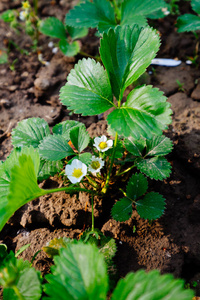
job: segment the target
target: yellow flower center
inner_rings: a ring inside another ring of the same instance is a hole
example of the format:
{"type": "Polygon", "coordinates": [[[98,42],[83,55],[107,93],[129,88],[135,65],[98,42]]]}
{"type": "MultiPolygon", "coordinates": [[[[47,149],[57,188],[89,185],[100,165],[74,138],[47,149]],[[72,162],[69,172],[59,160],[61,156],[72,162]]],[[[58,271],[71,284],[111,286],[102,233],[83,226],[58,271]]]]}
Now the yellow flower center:
{"type": "Polygon", "coordinates": [[[22,8],[25,9],[29,9],[30,7],[30,5],[28,1],[22,3],[22,8]]]}
{"type": "Polygon", "coordinates": [[[94,170],[98,170],[96,169],[100,168],[100,164],[99,161],[92,161],[91,166],[94,170]]]}
{"type": "Polygon", "coordinates": [[[72,172],[72,176],[74,176],[76,178],[80,178],[83,174],[82,170],[79,168],[78,169],[74,169],[73,174],[72,172]]]}
{"type": "Polygon", "coordinates": [[[107,143],[105,142],[100,142],[99,147],[102,151],[104,149],[107,148],[107,143]]]}

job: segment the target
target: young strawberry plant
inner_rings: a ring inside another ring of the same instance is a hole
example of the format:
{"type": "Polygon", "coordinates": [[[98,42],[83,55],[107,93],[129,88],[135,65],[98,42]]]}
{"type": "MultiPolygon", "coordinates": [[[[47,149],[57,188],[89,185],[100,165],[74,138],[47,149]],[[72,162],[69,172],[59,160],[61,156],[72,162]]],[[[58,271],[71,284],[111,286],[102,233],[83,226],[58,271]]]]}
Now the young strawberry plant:
{"type": "Polygon", "coordinates": [[[192,8],[196,14],[185,14],[179,17],[178,16],[177,22],[178,32],[182,32],[191,31],[196,32],[194,31],[200,30],[200,4],[199,0],[191,0],[191,4],[192,8]]]}
{"type": "Polygon", "coordinates": [[[40,32],[46,35],[52,37],[60,39],[58,45],[60,49],[65,56],[74,56],[78,53],[80,52],[80,43],[76,40],[83,37],[87,35],[88,33],[88,29],[86,28],[75,28],[71,26],[66,26],[58,19],[54,17],[50,17],[45,20],[41,21],[40,24],[39,28],[40,32]]]}
{"type": "Polygon", "coordinates": [[[110,28],[114,28],[118,25],[131,25],[138,24],[139,26],[143,26],[147,25],[147,17],[154,18],[162,18],[169,13],[169,4],[162,0],[142,0],[144,1],[136,0],[109,0],[95,0],[91,1],[89,0],[85,0],[78,5],[73,8],[66,16],[66,25],[73,26],[79,28],[85,27],[90,28],[98,28],[99,33],[107,32],[110,28]]]}
{"type": "Polygon", "coordinates": [[[85,115],[95,115],[103,113],[112,107],[112,109],[107,118],[110,134],[114,136],[114,141],[104,136],[91,139],[83,124],[75,121],[65,121],[53,127],[51,135],[48,125],[43,119],[33,118],[21,121],[12,133],[13,151],[6,161],[0,165],[0,229],[17,209],[26,203],[40,196],[50,193],[61,191],[72,193],[85,192],[91,194],[92,216],[92,230],[87,234],[98,234],[94,227],[93,203],[94,195],[105,196],[110,184],[118,181],[120,177],[131,174],[135,170],[128,183],[126,191],[122,191],[123,198],[115,204],[112,213],[116,220],[124,221],[130,218],[133,207],[145,219],[154,220],[163,214],[165,203],[164,198],[158,193],[151,192],[147,193],[147,181],[146,176],[156,180],[162,180],[168,177],[171,170],[171,166],[164,157],[172,148],[172,142],[161,133],[171,121],[171,113],[170,104],[166,102],[166,98],[158,89],[151,86],[138,86],[130,91],[125,100],[124,91],[135,81],[139,78],[151,62],[159,48],[160,43],[158,33],[149,27],[141,28],[136,25],[132,27],[126,26],[119,26],[104,34],[101,40],[100,55],[105,68],[93,59],[81,59],[68,76],[66,85],[61,88],[60,95],[63,104],[75,113],[85,115]],[[66,169],[61,172],[63,179],[63,187],[54,189],[46,190],[39,188],[37,180],[42,180],[62,170],[64,164],[66,169]]]}

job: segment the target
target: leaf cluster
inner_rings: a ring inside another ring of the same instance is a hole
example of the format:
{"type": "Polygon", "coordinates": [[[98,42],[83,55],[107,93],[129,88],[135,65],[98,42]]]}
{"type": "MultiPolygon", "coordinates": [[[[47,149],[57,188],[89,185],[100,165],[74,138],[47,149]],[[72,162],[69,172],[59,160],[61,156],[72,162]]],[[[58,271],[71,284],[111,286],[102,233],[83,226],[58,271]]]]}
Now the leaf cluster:
{"type": "Polygon", "coordinates": [[[140,26],[147,26],[147,17],[152,18],[161,18],[165,16],[161,9],[170,7],[164,0],[153,0],[155,1],[147,0],[127,0],[121,1],[95,0],[91,1],[85,0],[87,1],[82,1],[80,5],[75,6],[66,16],[66,25],[73,26],[79,28],[85,27],[98,28],[99,33],[107,32],[110,28],[114,28],[118,25],[130,25],[137,24],[140,26]]]}
{"type": "Polygon", "coordinates": [[[196,14],[185,14],[179,17],[178,17],[176,26],[178,27],[178,32],[193,31],[195,31],[200,30],[200,4],[199,0],[191,0],[191,4],[192,8],[196,14]]]}
{"type": "Polygon", "coordinates": [[[60,39],[58,44],[60,49],[65,56],[70,56],[68,57],[75,56],[80,50],[80,44],[77,40],[87,35],[88,33],[88,29],[86,28],[76,28],[72,25],[73,26],[69,26],[67,25],[62,23],[58,18],[54,17],[50,17],[46,19],[41,21],[39,27],[39,31],[44,34],[51,37],[60,39]]]}
{"type": "MultiPolygon", "coordinates": [[[[5,299],[30,299],[34,300],[45,299],[59,299],[63,300],[70,299],[78,300],[83,299],[87,299],[106,300],[109,289],[109,281],[106,264],[103,255],[94,244],[85,244],[79,241],[73,241],[68,244],[67,248],[60,248],[59,255],[54,256],[54,261],[55,265],[51,268],[52,273],[45,276],[46,282],[43,287],[44,289],[43,297],[41,297],[42,292],[41,277],[30,265],[30,263],[21,259],[17,259],[12,252],[7,254],[0,269],[0,283],[4,288],[3,295],[5,299]]],[[[129,273],[125,278],[120,279],[112,293],[110,300],[126,300],[130,299],[135,300],[141,298],[151,300],[161,300],[167,299],[172,300],[176,299],[191,300],[193,296],[193,291],[189,289],[184,290],[184,281],[179,279],[174,279],[172,275],[160,275],[158,270],[154,270],[147,273],[143,270],[140,270],[135,273],[129,273]]]]}

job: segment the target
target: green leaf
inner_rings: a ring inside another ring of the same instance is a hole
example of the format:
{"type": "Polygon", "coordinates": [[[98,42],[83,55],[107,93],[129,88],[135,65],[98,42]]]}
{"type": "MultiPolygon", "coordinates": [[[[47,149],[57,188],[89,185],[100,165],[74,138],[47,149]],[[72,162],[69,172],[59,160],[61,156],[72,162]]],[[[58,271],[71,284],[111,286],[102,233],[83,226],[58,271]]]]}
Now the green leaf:
{"type": "Polygon", "coordinates": [[[99,254],[98,248],[96,246],[89,244],[84,244],[80,243],[78,244],[69,244],[67,249],[60,249],[60,256],[57,256],[54,258],[55,262],[55,266],[53,270],[53,275],[47,275],[46,278],[49,283],[45,285],[45,292],[49,297],[48,299],[55,299],[64,300],[69,299],[73,300],[78,299],[86,299],[105,300],[108,288],[108,277],[106,271],[106,266],[102,254],[99,254]]]}
{"type": "Polygon", "coordinates": [[[117,201],[114,205],[112,209],[112,215],[113,219],[117,220],[118,221],[123,222],[127,220],[131,217],[132,213],[132,201],[124,197],[125,198],[120,199],[120,201],[117,201]]]}
{"type": "Polygon", "coordinates": [[[59,135],[53,135],[49,136],[48,136],[43,139],[39,146],[39,153],[42,158],[48,160],[53,161],[57,161],[62,159],[66,157],[67,156],[74,155],[74,151],[72,149],[69,145],[67,141],[65,140],[63,136],[59,135]]]}
{"type": "Polygon", "coordinates": [[[146,20],[145,16],[146,16],[157,11],[162,8],[166,7],[166,5],[165,1],[161,0],[153,0],[155,1],[149,0],[142,0],[144,1],[138,0],[126,0],[122,2],[121,13],[121,25],[131,25],[135,23],[140,24],[138,25],[142,26],[146,25],[146,20]]]}
{"type": "Polygon", "coordinates": [[[80,49],[80,46],[78,42],[76,41],[75,41],[71,43],[67,43],[69,42],[65,39],[61,39],[59,42],[59,47],[62,52],[65,56],[72,57],[79,53],[80,49]]]}
{"type": "Polygon", "coordinates": [[[199,0],[192,0],[191,3],[192,8],[196,13],[200,15],[200,4],[199,0]]]}
{"type": "Polygon", "coordinates": [[[77,121],[72,120],[68,120],[66,121],[65,121],[55,125],[52,130],[54,134],[61,135],[67,140],[70,140],[70,133],[71,129],[72,129],[77,126],[82,126],[83,123],[81,123],[77,121]]]}
{"type": "Polygon", "coordinates": [[[107,27],[110,27],[110,25],[116,25],[115,17],[114,15],[114,11],[109,1],[105,0],[94,0],[92,3],[88,1],[84,2],[79,5],[74,7],[66,16],[66,24],[70,26],[77,27],[85,27],[90,28],[88,27],[94,28],[98,26],[99,22],[107,24],[107,27]]]}
{"type": "Polygon", "coordinates": [[[3,64],[8,62],[8,57],[7,53],[0,49],[0,64],[3,64]]]}
{"type": "Polygon", "coordinates": [[[150,192],[144,196],[144,198],[136,202],[136,207],[137,211],[141,218],[142,218],[150,220],[154,220],[160,217],[161,217],[164,212],[165,206],[165,200],[161,194],[154,192],[150,192]]]}
{"type": "Polygon", "coordinates": [[[132,27],[126,26],[117,26],[115,30],[110,29],[108,33],[104,33],[103,38],[100,43],[100,53],[102,61],[108,73],[112,88],[114,94],[118,101],[122,99],[125,89],[142,75],[150,64],[153,58],[155,57],[160,45],[159,37],[155,30],[151,29],[150,27],[140,28],[136,25],[132,27]]]}
{"type": "Polygon", "coordinates": [[[142,157],[142,153],[146,145],[146,139],[142,139],[142,138],[138,140],[135,139],[131,137],[128,137],[130,138],[124,140],[124,143],[125,147],[127,150],[129,152],[135,156],[137,156],[142,157]]]}
{"type": "Polygon", "coordinates": [[[62,101],[61,102],[68,107],[69,110],[74,110],[75,113],[80,113],[83,115],[94,115],[102,113],[114,106],[112,93],[108,77],[106,72],[100,64],[95,62],[95,60],[89,58],[85,59],[79,60],[78,64],[75,65],[75,67],[70,73],[67,79],[68,81],[65,86],[61,88],[60,97],[62,101]]]}
{"type": "Polygon", "coordinates": [[[179,17],[178,17],[176,26],[178,27],[178,32],[193,31],[200,30],[200,17],[195,15],[190,14],[186,14],[179,17]]]}
{"type": "Polygon", "coordinates": [[[78,159],[83,163],[84,163],[88,166],[91,162],[92,158],[92,154],[88,152],[84,153],[78,155],[78,159]]]}
{"type": "Polygon", "coordinates": [[[74,40],[79,39],[84,37],[87,36],[88,32],[88,29],[86,28],[77,28],[70,26],[66,26],[66,28],[69,34],[73,41],[74,40]]]}
{"type": "Polygon", "coordinates": [[[177,299],[186,300],[191,300],[194,295],[194,291],[187,289],[187,291],[184,287],[184,281],[179,279],[174,279],[173,275],[169,274],[164,275],[160,275],[159,270],[154,270],[147,273],[143,270],[140,270],[135,273],[129,273],[124,279],[120,279],[112,295],[111,300],[129,300],[127,299],[136,300],[140,299],[143,300],[153,300],[157,299],[161,300],[162,299],[173,300],[177,299]]]}
{"type": "Polygon", "coordinates": [[[153,158],[145,159],[144,159],[138,162],[137,167],[139,170],[147,176],[148,176],[152,179],[158,180],[162,180],[168,177],[170,177],[169,176],[171,172],[171,164],[163,157],[151,157],[153,158]]]}
{"type": "Polygon", "coordinates": [[[54,17],[50,17],[46,19],[41,21],[40,23],[40,27],[39,28],[40,32],[48,36],[57,38],[64,39],[67,37],[66,34],[65,26],[63,24],[60,20],[54,17]]]}
{"type": "Polygon", "coordinates": [[[43,190],[38,187],[37,182],[37,176],[39,168],[39,163],[40,161],[38,152],[32,147],[28,148],[24,147],[21,153],[14,150],[12,153],[0,167],[0,204],[0,231],[5,224],[15,211],[22,206],[28,202],[38,197],[43,194],[43,190]]]}
{"type": "Polygon", "coordinates": [[[61,238],[55,238],[49,242],[48,242],[47,246],[42,247],[42,250],[51,258],[52,258],[56,255],[59,255],[59,252],[61,248],[67,248],[68,244],[76,242],[77,241],[69,238],[63,237],[59,237],[61,238]]]}
{"type": "Polygon", "coordinates": [[[127,101],[119,108],[113,111],[108,115],[107,120],[112,129],[118,132],[118,134],[123,135],[126,137],[132,136],[135,139],[139,139],[142,137],[147,138],[151,138],[155,134],[159,135],[162,134],[162,130],[166,129],[168,124],[171,123],[171,113],[170,104],[166,102],[166,98],[163,93],[156,88],[152,88],[152,86],[141,86],[131,91],[127,98],[127,101]]]}
{"type": "Polygon", "coordinates": [[[126,189],[127,197],[133,200],[134,201],[144,194],[145,193],[146,193],[148,186],[148,182],[146,178],[143,174],[139,173],[140,174],[136,173],[137,174],[133,174],[129,180],[128,184],[126,189]]]}
{"type": "Polygon", "coordinates": [[[57,173],[63,168],[63,164],[61,160],[57,161],[55,161],[41,160],[40,163],[39,171],[38,173],[38,177],[37,177],[39,181],[41,181],[45,179],[47,179],[51,176],[53,176],[57,173]]]}
{"type": "Polygon", "coordinates": [[[3,300],[17,300],[22,299],[33,300],[37,300],[41,299],[42,290],[38,272],[33,268],[31,268],[31,264],[27,261],[23,261],[22,259],[17,259],[12,251],[5,257],[2,263],[0,269],[0,284],[4,287],[3,294],[3,300]],[[17,288],[19,295],[20,293],[21,298],[19,298],[15,291],[17,288]]]}
{"type": "Polygon", "coordinates": [[[15,129],[12,130],[12,143],[15,147],[32,146],[35,148],[37,148],[40,142],[44,137],[49,135],[50,133],[49,127],[47,122],[44,120],[40,118],[28,118],[30,119],[21,120],[23,121],[19,122],[15,129]]]}
{"type": "Polygon", "coordinates": [[[166,155],[170,153],[173,147],[172,141],[168,138],[166,136],[162,135],[163,136],[155,136],[150,140],[146,140],[147,147],[146,152],[146,156],[154,156],[154,155],[158,156],[162,156],[166,155]]]}
{"type": "Polygon", "coordinates": [[[0,19],[1,19],[5,22],[6,22],[10,23],[14,21],[16,17],[16,14],[14,10],[6,10],[5,12],[0,15],[0,19]]]}
{"type": "Polygon", "coordinates": [[[70,134],[70,139],[73,145],[79,153],[81,152],[88,146],[90,139],[88,132],[87,133],[86,129],[84,125],[82,126],[77,126],[71,129],[70,134]]]}
{"type": "Polygon", "coordinates": [[[158,19],[166,17],[170,12],[170,4],[165,2],[164,8],[163,6],[162,9],[159,9],[145,16],[148,18],[153,19],[158,19]]]}

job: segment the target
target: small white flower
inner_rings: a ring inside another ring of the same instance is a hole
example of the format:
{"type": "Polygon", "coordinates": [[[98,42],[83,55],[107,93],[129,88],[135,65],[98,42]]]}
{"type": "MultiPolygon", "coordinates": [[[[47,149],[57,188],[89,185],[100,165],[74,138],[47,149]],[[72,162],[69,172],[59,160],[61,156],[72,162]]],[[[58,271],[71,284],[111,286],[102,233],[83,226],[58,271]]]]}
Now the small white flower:
{"type": "Polygon", "coordinates": [[[107,140],[107,137],[104,135],[100,137],[96,137],[94,140],[94,144],[92,145],[96,147],[98,151],[104,152],[106,151],[113,146],[113,140],[107,140]]]}
{"type": "Polygon", "coordinates": [[[55,45],[54,44],[51,40],[48,44],[48,47],[51,48],[55,45]]]}
{"type": "Polygon", "coordinates": [[[74,184],[81,181],[83,177],[87,174],[87,166],[79,160],[78,159],[74,159],[71,164],[66,165],[65,169],[65,173],[70,181],[74,184]]]}
{"type": "Polygon", "coordinates": [[[53,52],[54,54],[58,52],[58,47],[54,47],[52,50],[52,54],[53,52]]]}
{"type": "Polygon", "coordinates": [[[28,12],[26,11],[20,11],[19,18],[21,21],[25,21],[28,15],[28,12]]]}
{"type": "Polygon", "coordinates": [[[95,173],[99,173],[101,169],[104,165],[105,164],[104,161],[100,158],[98,158],[94,156],[92,156],[92,161],[89,167],[88,166],[88,171],[89,171],[95,175],[97,174],[95,173]]]}

